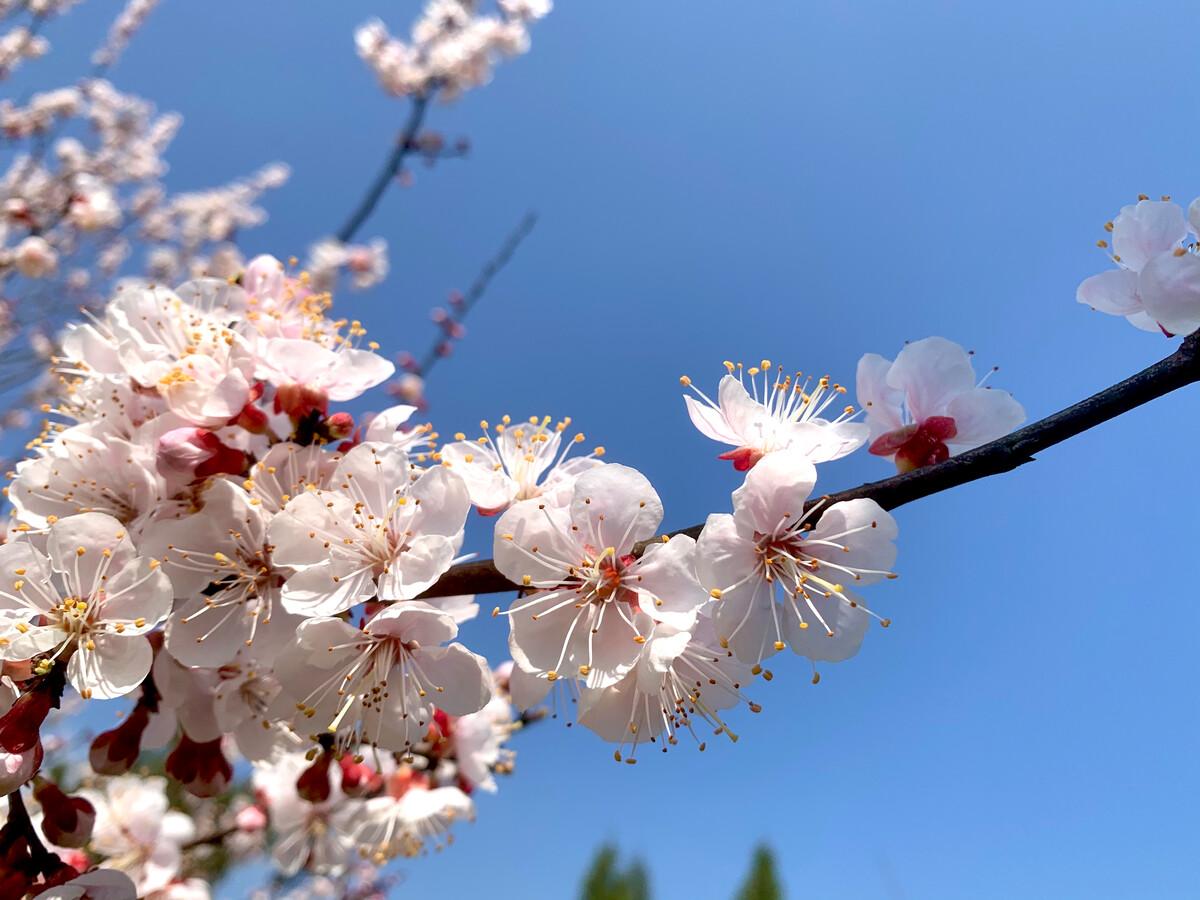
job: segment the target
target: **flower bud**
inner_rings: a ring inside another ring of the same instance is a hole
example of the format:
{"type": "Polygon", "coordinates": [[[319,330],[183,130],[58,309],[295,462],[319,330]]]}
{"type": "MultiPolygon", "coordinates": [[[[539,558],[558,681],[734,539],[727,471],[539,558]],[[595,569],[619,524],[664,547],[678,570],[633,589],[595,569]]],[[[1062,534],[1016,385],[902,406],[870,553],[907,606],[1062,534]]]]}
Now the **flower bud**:
{"type": "Polygon", "coordinates": [[[113,729],[102,733],[93,740],[89,753],[89,762],[93,770],[100,775],[115,776],[126,774],[134,765],[140,753],[142,737],[149,721],[149,711],[139,703],[122,723],[113,729]]]}
{"type": "Polygon", "coordinates": [[[22,695],[0,719],[0,748],[10,753],[23,753],[33,748],[38,741],[41,726],[52,707],[57,705],[49,690],[34,689],[22,695]]]}
{"type": "Polygon", "coordinates": [[[15,248],[14,263],[21,275],[31,279],[39,279],[53,275],[57,271],[58,255],[51,245],[42,237],[35,235],[28,236],[15,248]]]}
{"type": "Polygon", "coordinates": [[[38,741],[31,749],[18,753],[9,753],[0,751],[0,794],[9,794],[15,791],[33,777],[39,769],[43,758],[43,751],[42,744],[38,741]]]}
{"type": "Polygon", "coordinates": [[[338,412],[328,417],[325,422],[325,429],[331,439],[342,439],[348,437],[353,433],[355,426],[354,421],[350,414],[343,412],[338,412]]]}
{"type": "Polygon", "coordinates": [[[267,817],[262,808],[256,805],[248,805],[239,811],[235,817],[235,823],[240,832],[253,833],[263,830],[267,824],[267,817]]]}
{"type": "Polygon", "coordinates": [[[332,790],[329,775],[330,754],[326,751],[321,751],[311,765],[301,773],[296,783],[297,794],[303,799],[311,803],[319,803],[328,800],[332,790]]]}
{"type": "Polygon", "coordinates": [[[284,282],[284,268],[281,262],[273,256],[264,254],[256,257],[247,265],[242,277],[242,285],[248,294],[255,297],[281,298],[283,294],[284,282]]]}
{"type": "Polygon", "coordinates": [[[342,773],[341,788],[346,795],[356,797],[376,792],[383,785],[383,778],[376,770],[362,762],[355,762],[352,756],[344,755],[339,761],[342,773]]]}
{"type": "Polygon", "coordinates": [[[219,795],[230,783],[233,773],[231,766],[222,753],[220,738],[204,742],[193,741],[185,734],[181,735],[179,743],[166,760],[165,769],[167,774],[182,784],[187,791],[197,797],[207,798],[219,795]]]}
{"type": "Polygon", "coordinates": [[[68,848],[82,848],[90,839],[95,819],[95,808],[86,798],[68,796],[53,782],[39,779],[34,789],[34,796],[42,807],[43,815],[41,826],[43,833],[52,844],[68,848]]]}

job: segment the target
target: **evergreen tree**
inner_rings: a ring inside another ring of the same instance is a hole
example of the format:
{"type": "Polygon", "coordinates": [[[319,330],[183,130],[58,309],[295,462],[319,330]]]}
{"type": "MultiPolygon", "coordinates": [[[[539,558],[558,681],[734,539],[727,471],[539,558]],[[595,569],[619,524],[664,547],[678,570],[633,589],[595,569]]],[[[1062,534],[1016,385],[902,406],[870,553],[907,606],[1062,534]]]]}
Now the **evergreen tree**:
{"type": "Polygon", "coordinates": [[[748,875],[737,895],[737,900],[783,900],[784,893],[776,871],[774,855],[765,844],[756,848],[748,875]]]}
{"type": "Polygon", "coordinates": [[[651,898],[648,873],[639,859],[623,869],[619,866],[617,849],[610,844],[599,848],[583,883],[580,895],[581,900],[647,900],[651,898]]]}

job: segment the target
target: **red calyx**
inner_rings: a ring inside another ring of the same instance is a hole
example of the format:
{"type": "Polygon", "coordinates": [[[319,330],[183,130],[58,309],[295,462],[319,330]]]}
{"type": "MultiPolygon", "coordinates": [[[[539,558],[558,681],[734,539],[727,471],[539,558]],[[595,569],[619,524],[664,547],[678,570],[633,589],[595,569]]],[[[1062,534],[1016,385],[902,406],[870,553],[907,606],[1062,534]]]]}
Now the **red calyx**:
{"type": "Polygon", "coordinates": [[[750,447],[740,447],[718,455],[717,459],[731,460],[736,471],[745,472],[752,468],[764,455],[761,451],[750,447]]]}
{"type": "Polygon", "coordinates": [[[277,387],[274,399],[275,412],[285,412],[294,423],[314,413],[319,414],[322,418],[327,414],[328,398],[324,391],[301,384],[292,383],[277,387]]]}
{"type": "Polygon", "coordinates": [[[311,765],[301,773],[296,783],[297,794],[303,799],[311,803],[320,803],[328,800],[331,794],[331,784],[329,776],[329,767],[331,760],[331,754],[327,751],[322,751],[311,765]]]}
{"type": "Polygon", "coordinates": [[[880,436],[870,445],[869,450],[873,455],[894,456],[899,472],[906,472],[945,461],[951,455],[946,442],[957,436],[957,427],[954,418],[943,416],[932,416],[918,424],[909,425],[880,436]]]}
{"type": "Polygon", "coordinates": [[[57,707],[58,703],[52,692],[40,684],[18,698],[10,709],[0,719],[0,747],[9,753],[23,753],[31,749],[39,740],[40,729],[51,709],[57,707]]]}
{"type": "Polygon", "coordinates": [[[42,807],[43,815],[41,827],[47,839],[54,845],[74,849],[83,847],[90,839],[95,819],[95,809],[89,801],[81,797],[67,796],[54,782],[38,779],[34,788],[34,796],[42,807]]]}

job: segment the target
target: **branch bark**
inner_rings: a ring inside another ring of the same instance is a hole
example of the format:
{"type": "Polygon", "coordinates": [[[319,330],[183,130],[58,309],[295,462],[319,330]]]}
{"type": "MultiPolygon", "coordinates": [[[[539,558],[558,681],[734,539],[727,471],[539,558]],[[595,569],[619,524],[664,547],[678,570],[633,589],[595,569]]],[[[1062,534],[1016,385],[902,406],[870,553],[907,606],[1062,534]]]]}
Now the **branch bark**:
{"type": "Polygon", "coordinates": [[[345,223],[336,233],[336,238],[343,243],[350,242],[370,216],[394,179],[399,173],[407,156],[417,148],[416,141],[430,101],[436,90],[435,86],[428,93],[417,95],[413,98],[408,118],[391,152],[363,198],[345,223]]]}
{"type": "MultiPolygon", "coordinates": [[[[1034,460],[1036,454],[1151,401],[1200,380],[1200,330],[1185,338],[1175,353],[1131,377],[1065,409],[988,444],[928,467],[811,500],[806,506],[869,497],[888,510],[980,479],[1008,472],[1034,460]]],[[[423,597],[492,593],[520,590],[497,570],[490,559],[460,564],[451,568],[423,597]]],[[[671,533],[697,537],[703,526],[703,522],[671,533]]],[[[640,554],[644,545],[634,551],[640,554]]]]}

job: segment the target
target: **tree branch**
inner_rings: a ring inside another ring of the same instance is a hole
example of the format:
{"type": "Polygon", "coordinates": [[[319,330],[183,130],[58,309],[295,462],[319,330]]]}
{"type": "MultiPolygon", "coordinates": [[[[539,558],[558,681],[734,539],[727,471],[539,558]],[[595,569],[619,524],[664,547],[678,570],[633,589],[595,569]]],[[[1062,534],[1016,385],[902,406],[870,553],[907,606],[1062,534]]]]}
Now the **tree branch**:
{"type": "MultiPolygon", "coordinates": [[[[526,213],[505,239],[498,251],[481,269],[468,289],[462,296],[461,302],[450,316],[452,323],[461,324],[486,291],[493,279],[509,262],[520,245],[533,229],[537,221],[537,213],[531,210],[526,213]]],[[[449,336],[435,341],[418,364],[415,373],[424,379],[445,354],[441,349],[449,342],[449,336]]]]}
{"type": "MultiPolygon", "coordinates": [[[[1084,400],[995,441],[937,464],[809,501],[807,509],[820,502],[830,503],[868,497],[889,510],[913,501],[990,476],[1005,473],[1031,461],[1037,453],[1151,401],[1200,380],[1200,330],[1187,337],[1173,354],[1140,372],[1084,400]]],[[[490,559],[453,566],[423,597],[504,592],[520,589],[500,574],[490,559]]],[[[671,533],[697,537],[703,527],[703,523],[671,533]]],[[[634,552],[640,554],[645,545],[639,545],[634,552]]]]}
{"type": "Polygon", "coordinates": [[[417,139],[429,103],[437,89],[435,85],[428,93],[414,96],[407,120],[391,152],[363,198],[345,223],[336,233],[337,240],[343,243],[350,242],[370,216],[388,188],[400,171],[407,156],[418,148],[417,139]]]}

